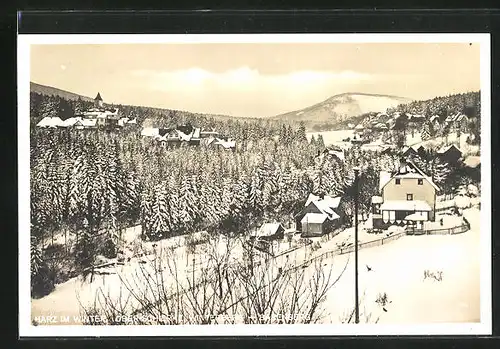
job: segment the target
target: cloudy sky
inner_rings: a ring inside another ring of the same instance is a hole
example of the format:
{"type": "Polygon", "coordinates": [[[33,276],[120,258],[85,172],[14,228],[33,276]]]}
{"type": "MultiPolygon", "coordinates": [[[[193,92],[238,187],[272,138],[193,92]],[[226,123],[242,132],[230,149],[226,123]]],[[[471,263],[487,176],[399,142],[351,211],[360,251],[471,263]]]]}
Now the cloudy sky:
{"type": "Polygon", "coordinates": [[[385,94],[418,99],[425,99],[448,94],[479,90],[480,84],[479,44],[370,44],[303,43],[299,44],[165,44],[45,45],[31,45],[31,81],[92,97],[99,91],[105,102],[170,108],[198,112],[257,117],[274,115],[303,108],[322,101],[336,94],[350,92],[385,94]]]}

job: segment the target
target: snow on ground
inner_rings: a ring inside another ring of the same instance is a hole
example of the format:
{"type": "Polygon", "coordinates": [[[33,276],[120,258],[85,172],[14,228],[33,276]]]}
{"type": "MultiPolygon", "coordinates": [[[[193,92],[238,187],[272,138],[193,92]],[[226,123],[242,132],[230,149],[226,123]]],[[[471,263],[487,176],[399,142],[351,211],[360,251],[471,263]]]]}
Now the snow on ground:
{"type": "MultiPolygon", "coordinates": [[[[80,305],[88,306],[94,303],[97,294],[103,292],[107,295],[111,295],[113,299],[126,299],[129,292],[121,286],[123,280],[134,286],[136,281],[141,289],[145,288],[145,284],[140,283],[145,280],[143,271],[154,274],[154,263],[148,261],[154,260],[154,251],[164,259],[169,259],[171,264],[175,264],[178,280],[184,281],[184,286],[187,287],[187,278],[191,279],[194,272],[195,279],[199,279],[207,256],[207,247],[203,243],[196,246],[197,251],[193,269],[193,254],[188,254],[184,245],[176,247],[183,242],[179,236],[156,243],[154,247],[152,242],[142,243],[148,255],[134,257],[124,265],[107,268],[109,274],[103,275],[95,274],[93,282],[83,281],[81,277],[75,277],[61,284],[56,285],[54,290],[48,295],[39,299],[32,299],[32,317],[53,315],[58,316],[68,316],[72,319],[69,324],[81,322],[74,318],[80,316],[80,305]],[[170,255],[163,254],[164,248],[174,247],[170,255]]],[[[232,246],[232,259],[243,254],[241,243],[237,242],[232,246]]],[[[227,245],[222,237],[217,244],[217,255],[222,255],[227,245]]],[[[169,272],[166,263],[163,262],[165,279],[174,280],[169,272]]]]}
{"type": "Polygon", "coordinates": [[[348,129],[344,130],[325,131],[319,132],[308,132],[306,135],[309,142],[312,136],[316,138],[321,134],[324,140],[325,146],[334,145],[343,145],[347,142],[342,142],[342,140],[348,138],[352,138],[354,134],[354,130],[348,129]]]}
{"type": "Polygon", "coordinates": [[[422,142],[421,133],[419,132],[415,132],[414,131],[413,136],[411,132],[407,132],[406,137],[406,144],[410,146],[416,144],[418,144],[422,142]]]}
{"type": "MultiPolygon", "coordinates": [[[[480,322],[479,262],[480,248],[479,211],[471,208],[464,213],[471,223],[472,229],[466,233],[454,235],[406,236],[383,246],[360,250],[359,257],[359,292],[362,303],[360,307],[360,322],[366,322],[366,316],[371,314],[371,322],[379,318],[379,323],[397,324],[447,322],[480,322]],[[424,270],[441,271],[443,276],[442,282],[431,279],[424,280],[424,270]],[[386,292],[389,303],[385,306],[386,312],[375,301],[378,295],[386,292]],[[368,272],[367,265],[373,270],[368,272]]],[[[327,323],[340,323],[344,314],[348,314],[354,307],[354,262],[352,254],[333,257],[333,263],[338,271],[348,262],[347,269],[336,285],[329,291],[325,305],[329,314],[322,322],[327,323]]]]}
{"type": "MultiPolygon", "coordinates": [[[[471,230],[465,233],[456,235],[404,236],[399,239],[378,247],[360,249],[359,258],[360,271],[359,275],[362,322],[365,314],[372,314],[372,322],[379,316],[381,323],[458,322],[470,322],[479,321],[479,210],[473,208],[464,210],[464,214],[471,224],[471,230]],[[443,273],[443,281],[423,280],[425,270],[443,273]],[[387,313],[375,301],[378,295],[386,292],[390,303],[385,306],[387,313]],[[367,265],[373,270],[368,272],[367,265]]],[[[73,323],[80,323],[72,318],[80,315],[80,299],[83,305],[93,302],[97,290],[101,288],[118,300],[120,296],[120,274],[129,281],[141,268],[148,268],[148,264],[141,264],[139,258],[133,258],[131,262],[116,268],[116,274],[106,275],[96,275],[93,283],[82,282],[80,278],[74,278],[60,285],[49,295],[40,299],[32,300],[32,317],[43,315],[70,316],[73,323]]],[[[353,298],[354,271],[353,254],[346,254],[328,259],[334,266],[335,276],[348,263],[346,271],[334,288],[329,291],[325,305],[328,315],[322,322],[329,323],[340,323],[345,314],[352,310],[353,298]]],[[[341,232],[330,240],[321,242],[321,238],[313,238],[312,241],[320,241],[321,246],[320,250],[312,251],[310,247],[298,249],[280,259],[293,261],[299,263],[329,250],[336,249],[338,243],[352,240],[355,231],[351,228],[341,232]]],[[[186,265],[186,255],[182,248],[176,248],[175,252],[179,275],[183,280],[193,274],[192,262],[186,265]]],[[[362,224],[359,231],[360,242],[372,241],[380,238],[386,234],[368,234],[362,224]]],[[[195,267],[195,278],[198,278],[202,270],[195,267]]],[[[306,273],[313,273],[313,267],[306,268],[306,273]]]]}
{"type": "MultiPolygon", "coordinates": [[[[479,145],[471,145],[467,143],[468,133],[462,133],[459,138],[457,132],[451,132],[448,137],[438,137],[424,141],[419,142],[414,144],[421,144],[429,148],[440,149],[443,145],[450,144],[454,144],[459,147],[462,152],[464,158],[470,155],[479,155],[479,145]]],[[[412,145],[415,143],[406,143],[412,145]]]]}

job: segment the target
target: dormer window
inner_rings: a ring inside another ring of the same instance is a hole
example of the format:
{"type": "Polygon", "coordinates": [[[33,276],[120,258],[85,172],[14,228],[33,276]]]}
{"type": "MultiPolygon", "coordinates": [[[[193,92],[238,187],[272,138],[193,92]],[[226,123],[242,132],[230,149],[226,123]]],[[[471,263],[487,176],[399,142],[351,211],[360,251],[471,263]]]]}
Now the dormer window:
{"type": "Polygon", "coordinates": [[[423,179],[419,179],[417,180],[418,184],[419,185],[423,185],[423,179]]]}
{"type": "Polygon", "coordinates": [[[398,185],[402,184],[401,183],[401,179],[400,178],[396,178],[395,180],[395,184],[398,185]]]}

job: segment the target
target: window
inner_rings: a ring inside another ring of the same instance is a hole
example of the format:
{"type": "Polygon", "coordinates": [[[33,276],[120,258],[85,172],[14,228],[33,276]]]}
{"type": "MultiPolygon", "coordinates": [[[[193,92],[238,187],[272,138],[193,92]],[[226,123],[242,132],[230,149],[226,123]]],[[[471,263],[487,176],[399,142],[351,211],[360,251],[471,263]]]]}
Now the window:
{"type": "Polygon", "coordinates": [[[396,185],[400,185],[401,183],[401,182],[400,178],[396,178],[395,181],[396,185]]]}
{"type": "Polygon", "coordinates": [[[413,200],[413,194],[407,194],[407,200],[409,201],[413,200]]]}
{"type": "Polygon", "coordinates": [[[376,204],[375,206],[374,204],[374,214],[380,214],[380,204],[376,204]]]}
{"type": "Polygon", "coordinates": [[[423,179],[418,179],[417,182],[418,180],[418,185],[423,185],[423,179]]]}

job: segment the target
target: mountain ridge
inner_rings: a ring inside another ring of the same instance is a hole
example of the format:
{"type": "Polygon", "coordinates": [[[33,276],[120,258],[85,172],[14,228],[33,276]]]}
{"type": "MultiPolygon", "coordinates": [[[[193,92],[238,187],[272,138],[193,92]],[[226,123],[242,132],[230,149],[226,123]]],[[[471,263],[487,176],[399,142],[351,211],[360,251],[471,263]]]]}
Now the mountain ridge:
{"type": "Polygon", "coordinates": [[[93,101],[94,99],[90,97],[81,95],[76,93],[65,90],[50,86],[41,84],[31,81],[30,82],[30,92],[33,92],[45,95],[58,96],[67,99],[72,100],[76,100],[80,98],[85,101],[93,101]]]}
{"type": "Polygon", "coordinates": [[[277,119],[293,121],[302,121],[310,123],[327,123],[336,124],[357,116],[371,112],[382,112],[389,108],[402,104],[410,103],[412,99],[404,97],[389,95],[358,92],[346,92],[329,97],[323,101],[304,108],[273,116],[269,119],[277,119]]]}

